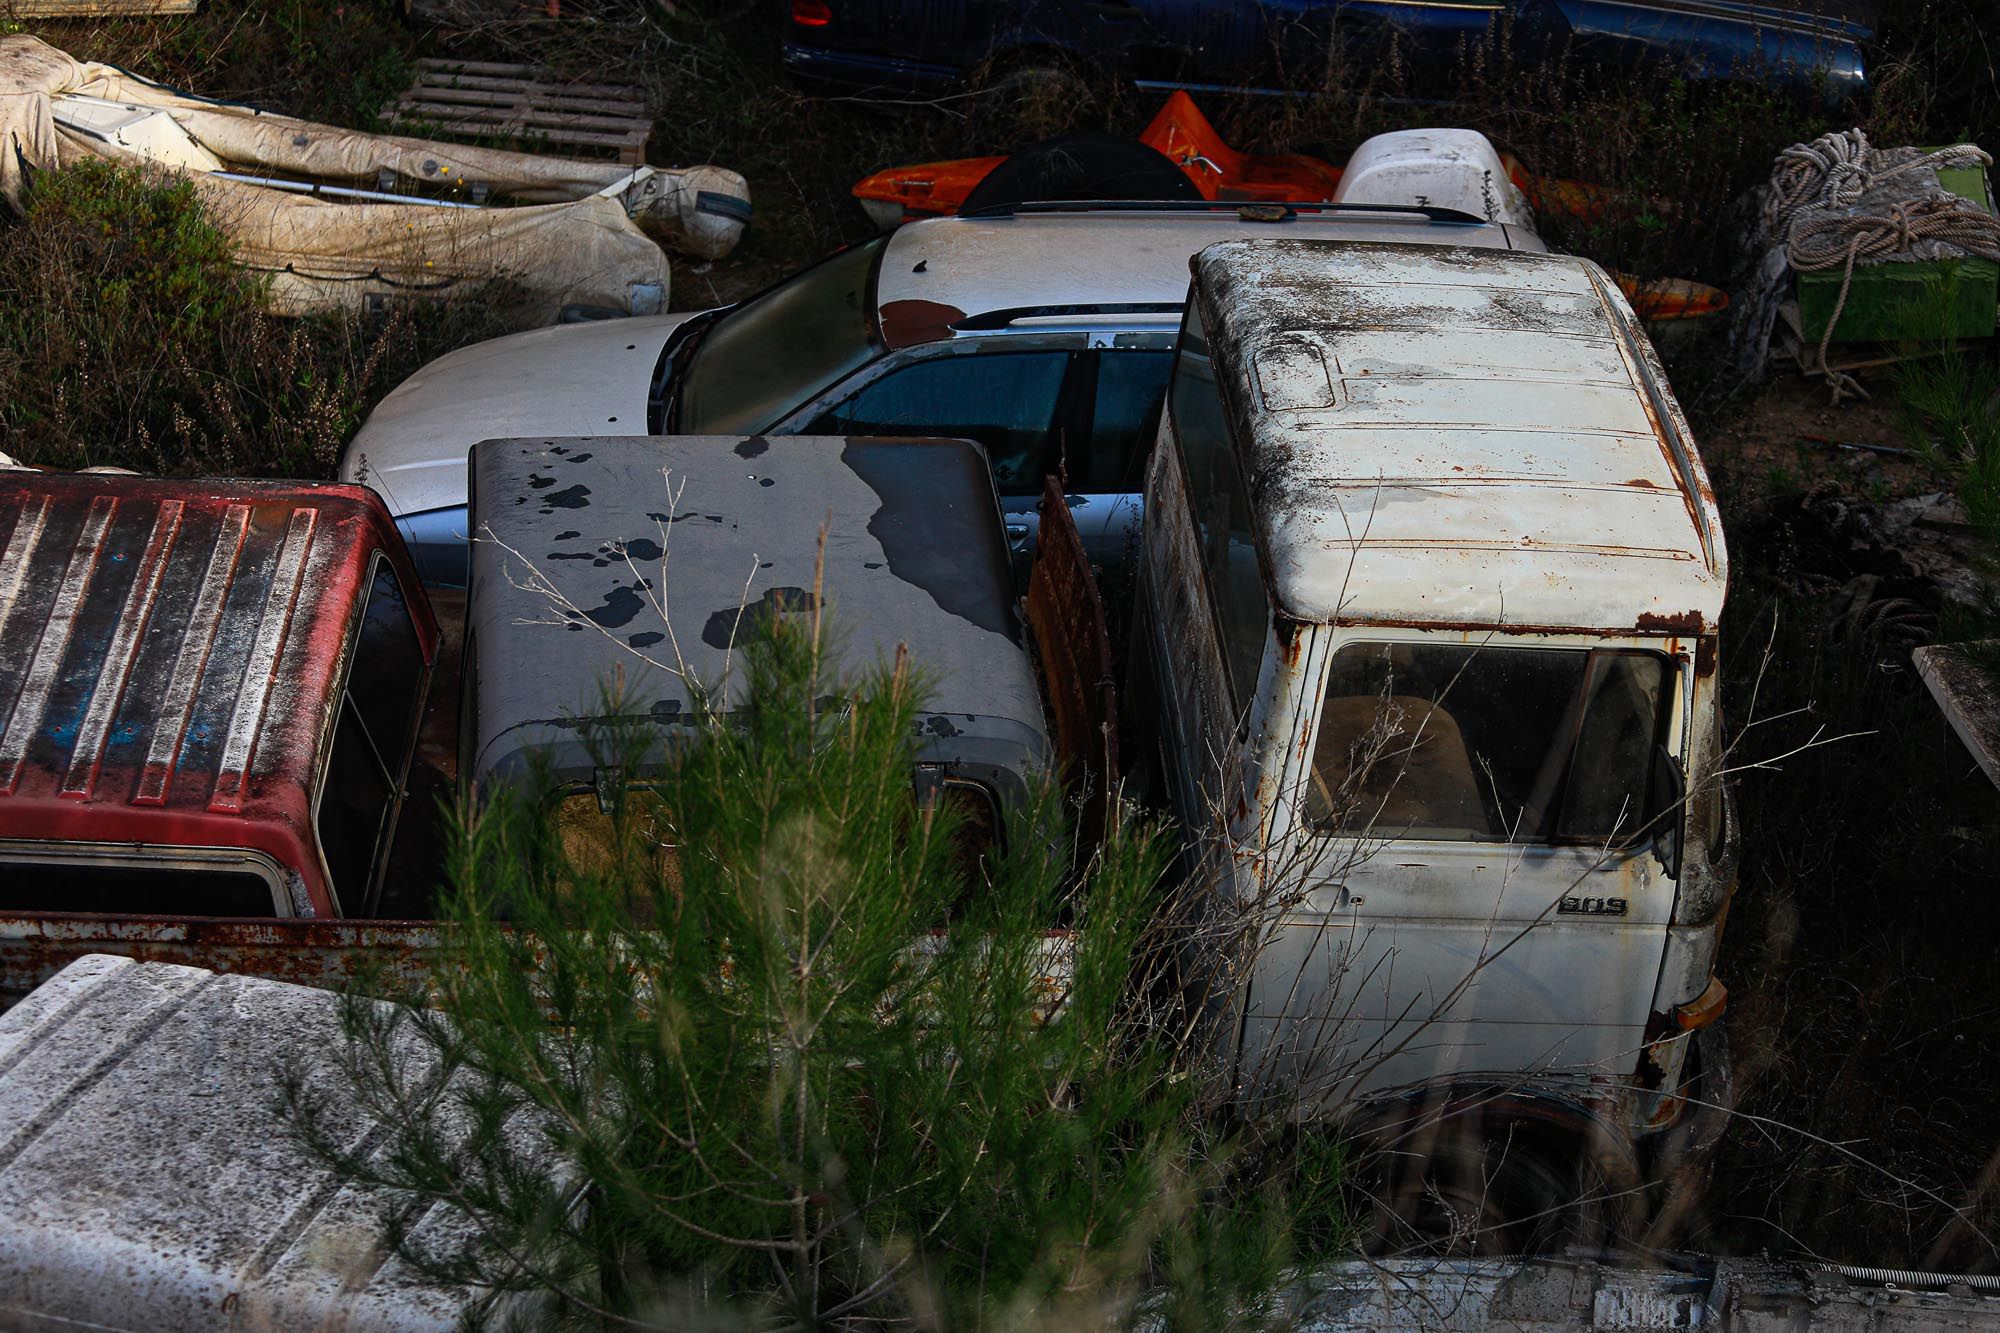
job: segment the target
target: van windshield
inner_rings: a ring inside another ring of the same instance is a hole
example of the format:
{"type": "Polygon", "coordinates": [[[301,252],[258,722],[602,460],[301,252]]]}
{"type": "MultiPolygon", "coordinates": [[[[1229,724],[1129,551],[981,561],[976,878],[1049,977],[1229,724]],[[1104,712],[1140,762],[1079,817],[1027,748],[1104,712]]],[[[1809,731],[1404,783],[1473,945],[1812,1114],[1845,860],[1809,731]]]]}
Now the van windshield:
{"type": "Polygon", "coordinates": [[[868,362],[882,350],[876,336],[872,297],[874,268],[887,240],[886,236],[840,252],[725,315],[703,335],[681,380],[674,421],[676,431],[688,434],[750,434],[767,429],[791,411],[868,362]]]}
{"type": "Polygon", "coordinates": [[[1673,664],[1665,654],[1623,649],[1527,648],[1408,643],[1351,643],[1334,653],[1305,804],[1311,825],[1322,832],[1359,836],[1532,843],[1625,843],[1654,822],[1649,793],[1653,752],[1666,738],[1673,664]]]}

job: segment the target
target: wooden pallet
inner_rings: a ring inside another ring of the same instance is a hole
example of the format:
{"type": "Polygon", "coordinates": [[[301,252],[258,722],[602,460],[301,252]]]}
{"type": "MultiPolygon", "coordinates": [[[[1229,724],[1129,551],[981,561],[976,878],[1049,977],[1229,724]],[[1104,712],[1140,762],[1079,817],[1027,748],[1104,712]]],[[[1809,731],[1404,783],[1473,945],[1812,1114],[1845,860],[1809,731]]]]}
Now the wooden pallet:
{"type": "Polygon", "coordinates": [[[550,70],[526,65],[428,58],[419,60],[416,84],[398,100],[389,118],[399,129],[430,134],[510,140],[522,145],[588,155],[610,154],[623,163],[642,164],[653,124],[642,97],[627,86],[563,82],[550,70]]]}

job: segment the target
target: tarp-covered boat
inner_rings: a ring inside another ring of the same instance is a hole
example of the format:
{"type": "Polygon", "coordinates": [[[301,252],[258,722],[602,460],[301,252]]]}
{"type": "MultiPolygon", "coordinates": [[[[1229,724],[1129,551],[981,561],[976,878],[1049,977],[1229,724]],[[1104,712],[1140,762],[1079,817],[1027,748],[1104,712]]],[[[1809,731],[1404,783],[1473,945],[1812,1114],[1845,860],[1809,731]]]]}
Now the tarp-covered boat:
{"type": "Polygon", "coordinates": [[[747,187],[739,174],[713,165],[670,169],[576,160],[342,129],[182,93],[108,65],[78,61],[30,35],[0,36],[0,195],[19,210],[29,172],[93,157],[187,172],[236,243],[244,265],[272,274],[272,306],[286,314],[360,305],[371,298],[414,293],[440,294],[504,277],[521,285],[544,317],[572,304],[649,314],[664,308],[670,275],[661,245],[702,258],[720,258],[732,249],[750,215],[747,187]]]}

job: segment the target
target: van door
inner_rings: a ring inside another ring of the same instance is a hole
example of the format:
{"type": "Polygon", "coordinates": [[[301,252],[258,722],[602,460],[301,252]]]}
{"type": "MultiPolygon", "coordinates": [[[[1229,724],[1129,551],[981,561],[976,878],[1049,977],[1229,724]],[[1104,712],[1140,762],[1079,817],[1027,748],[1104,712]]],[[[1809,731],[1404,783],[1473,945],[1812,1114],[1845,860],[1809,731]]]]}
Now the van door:
{"type": "Polygon", "coordinates": [[[1630,1080],[1642,1045],[1676,892],[1650,834],[1660,819],[1679,819],[1678,791],[1660,775],[1659,751],[1679,756],[1685,662],[1648,649],[1541,640],[1525,643],[1352,630],[1335,641],[1297,781],[1289,862],[1310,891],[1272,934],[1253,971],[1244,1018],[1241,1077],[1259,1084],[1343,1095],[1466,1075],[1555,1075],[1630,1080]]]}

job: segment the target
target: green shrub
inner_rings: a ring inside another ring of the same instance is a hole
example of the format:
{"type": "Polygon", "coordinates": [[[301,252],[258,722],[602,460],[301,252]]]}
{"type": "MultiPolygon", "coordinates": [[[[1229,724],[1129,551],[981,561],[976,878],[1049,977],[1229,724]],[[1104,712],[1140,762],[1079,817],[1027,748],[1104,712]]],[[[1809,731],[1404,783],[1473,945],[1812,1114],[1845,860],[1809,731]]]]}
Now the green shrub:
{"type": "MultiPolygon", "coordinates": [[[[391,1237],[413,1261],[454,1276],[543,1291],[577,1322],[633,1319],[648,1327],[681,1326],[690,1305],[819,1328],[912,1319],[933,1327],[1126,1323],[1150,1290],[1171,1327],[1258,1322],[1298,1242],[1321,1253],[1346,1237],[1331,1190],[1340,1162],[1321,1148],[1297,1185],[1280,1153],[1247,1154],[1202,1111],[1198,1060],[1154,1017],[1147,943],[1169,853],[1153,827],[1128,820],[1072,874],[1069,820],[1053,784],[1008,820],[1004,845],[974,866],[949,808],[920,809],[911,796],[920,687],[906,666],[837,679],[810,631],[773,622],[747,654],[747,703],[678,737],[663,775],[645,789],[573,796],[552,820],[548,800],[498,801],[461,823],[446,901],[452,944],[430,973],[434,1010],[351,1004],[348,1073],[390,1136],[386,1154],[342,1165],[390,1192],[444,1200],[473,1224],[482,1246],[443,1256],[391,1237]],[[1057,943],[1071,962],[1058,1014],[1045,983],[1057,943]],[[525,1274],[488,1255],[536,1255],[525,1274]],[[458,1071],[439,1095],[432,1070],[458,1071]]],[[[590,734],[600,771],[636,772],[628,759],[659,741],[656,732],[615,728],[590,734]]],[[[353,1136],[295,1089],[296,1122],[327,1152],[353,1136]]]]}
{"type": "Polygon", "coordinates": [[[398,307],[382,318],[348,314],[284,320],[265,311],[265,280],[236,266],[229,239],[211,218],[198,188],[186,178],[86,160],[33,177],[20,221],[0,227],[0,449],[26,463],[59,468],[121,464],[144,472],[313,476],[331,473],[341,447],[375,400],[419,365],[456,345],[509,330],[503,295],[398,307]]]}
{"type": "MultiPolygon", "coordinates": [[[[1988,562],[2000,562],[2000,373],[1989,350],[1946,339],[1899,366],[1897,407],[1903,432],[1916,453],[1952,487],[1976,532],[1988,562]]],[[[1948,284],[1940,284],[1923,298],[1923,305],[1948,312],[1952,298],[1948,284]]],[[[1946,321],[1942,313],[1935,317],[1941,327],[1946,321]]]]}

